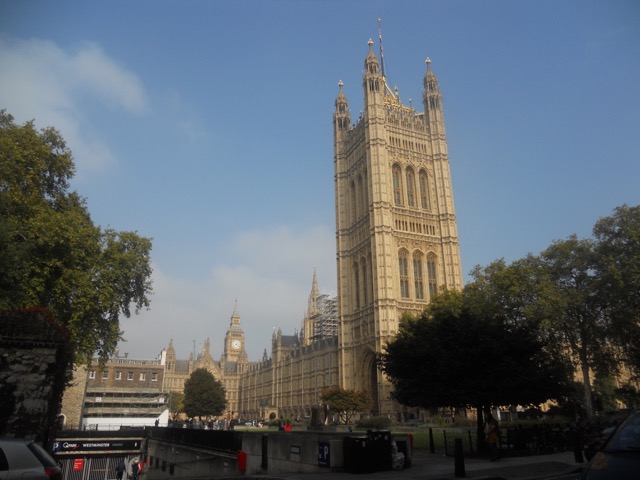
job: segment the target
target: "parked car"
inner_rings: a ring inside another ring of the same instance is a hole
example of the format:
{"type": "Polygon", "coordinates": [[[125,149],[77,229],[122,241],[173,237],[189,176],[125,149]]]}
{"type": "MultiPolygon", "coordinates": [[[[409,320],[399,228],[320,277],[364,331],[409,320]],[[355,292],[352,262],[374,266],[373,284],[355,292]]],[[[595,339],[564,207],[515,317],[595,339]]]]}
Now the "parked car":
{"type": "Polygon", "coordinates": [[[62,480],[62,471],[53,458],[41,447],[32,441],[27,441],[20,439],[10,439],[0,438],[0,480],[62,480]]]}
{"type": "Polygon", "coordinates": [[[414,418],[407,420],[405,423],[406,426],[419,426],[424,425],[425,422],[421,420],[416,418],[414,418]]]}
{"type": "Polygon", "coordinates": [[[581,480],[602,480],[609,479],[624,480],[629,479],[638,480],[640,473],[640,410],[630,414],[615,430],[587,464],[581,476],[581,480]]]}

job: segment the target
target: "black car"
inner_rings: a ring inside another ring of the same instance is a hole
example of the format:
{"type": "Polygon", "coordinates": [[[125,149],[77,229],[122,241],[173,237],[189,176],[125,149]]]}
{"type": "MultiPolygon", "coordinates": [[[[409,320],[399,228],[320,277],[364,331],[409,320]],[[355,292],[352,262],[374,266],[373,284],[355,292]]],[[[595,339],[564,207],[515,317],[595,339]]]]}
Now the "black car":
{"type": "Polygon", "coordinates": [[[607,479],[624,480],[629,479],[638,480],[640,476],[640,409],[627,417],[616,429],[611,435],[601,449],[597,451],[584,470],[580,478],[584,480],[603,480],[607,479]]]}

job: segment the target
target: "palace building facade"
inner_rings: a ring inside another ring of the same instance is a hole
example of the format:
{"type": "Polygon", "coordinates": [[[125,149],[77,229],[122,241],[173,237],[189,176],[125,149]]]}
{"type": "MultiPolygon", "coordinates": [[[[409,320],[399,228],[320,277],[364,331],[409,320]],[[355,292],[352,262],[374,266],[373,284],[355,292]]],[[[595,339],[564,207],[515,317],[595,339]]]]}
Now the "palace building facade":
{"type": "Polygon", "coordinates": [[[418,315],[440,289],[462,289],[463,283],[441,91],[428,58],[423,83],[423,113],[401,103],[397,89],[390,90],[384,71],[382,48],[378,59],[370,39],[362,80],[365,107],[356,122],[352,120],[348,102],[340,81],[333,115],[338,293],[335,298],[320,294],[314,274],[307,313],[300,333],[289,336],[279,331],[273,333],[270,357],[266,351],[260,361],[249,362],[244,349],[244,334],[235,311],[225,338],[224,353],[219,363],[210,358],[208,340],[199,358],[182,361],[176,360],[172,344],[167,349],[166,382],[173,390],[180,390],[191,371],[202,366],[209,369],[227,388],[230,416],[251,419],[271,416],[310,417],[311,408],[319,404],[322,390],[332,386],[367,391],[372,399],[371,415],[397,415],[402,408],[390,399],[392,386],[377,367],[376,356],[397,333],[401,317],[406,312],[418,315]]]}

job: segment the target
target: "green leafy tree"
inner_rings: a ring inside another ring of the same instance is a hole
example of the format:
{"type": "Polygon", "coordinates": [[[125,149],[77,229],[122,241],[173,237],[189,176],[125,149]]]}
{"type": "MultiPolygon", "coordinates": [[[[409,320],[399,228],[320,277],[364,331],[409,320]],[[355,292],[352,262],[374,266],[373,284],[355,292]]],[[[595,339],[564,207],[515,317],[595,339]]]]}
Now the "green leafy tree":
{"type": "Polygon", "coordinates": [[[130,232],[119,232],[109,229],[103,230],[92,222],[85,200],[69,188],[69,182],[75,172],[72,154],[61,135],[52,127],[37,131],[32,122],[16,125],[12,116],[3,109],[0,113],[0,309],[48,308],[70,332],[72,356],[78,363],[88,363],[97,355],[103,362],[113,353],[121,336],[120,319],[149,306],[148,296],[152,291],[150,262],[151,240],[130,232]]]}
{"type": "Polygon", "coordinates": [[[602,218],[596,222],[593,231],[596,241],[597,267],[601,281],[599,296],[607,300],[607,313],[611,321],[610,335],[614,337],[615,343],[621,347],[625,362],[635,374],[636,378],[640,378],[640,206],[630,206],[624,205],[615,209],[613,215],[602,218]]]}
{"type": "Polygon", "coordinates": [[[223,414],[226,408],[226,392],[221,382],[214,378],[213,374],[204,368],[200,368],[195,370],[185,382],[183,404],[185,413],[189,418],[215,416],[223,414]]]}
{"type": "Polygon", "coordinates": [[[169,392],[169,398],[170,412],[173,419],[175,419],[182,413],[184,413],[184,394],[181,392],[175,392],[171,391],[173,392],[169,392]]]}
{"type": "Polygon", "coordinates": [[[555,242],[540,254],[541,267],[554,288],[554,295],[557,300],[554,312],[550,313],[547,327],[554,332],[560,340],[560,345],[568,352],[580,376],[584,391],[584,410],[589,417],[594,414],[592,379],[592,372],[605,371],[616,368],[616,361],[611,342],[611,325],[606,310],[606,298],[599,294],[601,283],[597,267],[598,261],[595,242],[590,239],[580,240],[573,234],[568,239],[555,242]]]}
{"type": "Polygon", "coordinates": [[[350,424],[352,419],[355,414],[368,410],[371,405],[371,401],[370,397],[366,392],[353,390],[348,390],[337,387],[331,387],[324,390],[321,394],[320,398],[327,406],[330,412],[335,413],[338,417],[341,423],[350,424]]]}
{"type": "Polygon", "coordinates": [[[401,322],[398,335],[388,343],[380,357],[380,366],[393,384],[393,397],[405,405],[427,408],[442,407],[458,407],[471,408],[477,411],[479,438],[482,438],[483,412],[492,406],[503,405],[536,405],[560,396],[567,387],[569,372],[567,365],[558,360],[545,349],[535,324],[524,322],[511,324],[495,318],[488,318],[477,312],[486,311],[489,307],[467,305],[463,292],[449,292],[436,298],[421,316],[405,316],[401,322]]]}

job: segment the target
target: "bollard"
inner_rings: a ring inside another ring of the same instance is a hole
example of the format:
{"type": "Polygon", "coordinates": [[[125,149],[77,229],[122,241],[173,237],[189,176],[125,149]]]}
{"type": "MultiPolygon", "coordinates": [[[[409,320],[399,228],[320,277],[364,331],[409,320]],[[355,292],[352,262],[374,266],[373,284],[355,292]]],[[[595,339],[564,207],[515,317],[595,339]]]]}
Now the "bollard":
{"type": "Polygon", "coordinates": [[[430,453],[435,453],[435,449],[433,433],[432,427],[429,427],[429,437],[430,453]]]}
{"type": "Polygon", "coordinates": [[[262,454],[261,461],[261,467],[265,472],[268,468],[268,435],[262,435],[261,454],[262,454]]]}
{"type": "Polygon", "coordinates": [[[582,436],[580,431],[575,431],[573,439],[573,446],[572,444],[574,455],[574,459],[576,463],[584,463],[584,460],[581,442],[582,436]]]}
{"type": "Polygon", "coordinates": [[[455,442],[455,476],[457,478],[466,477],[465,469],[463,448],[462,439],[456,437],[455,442]]]}

